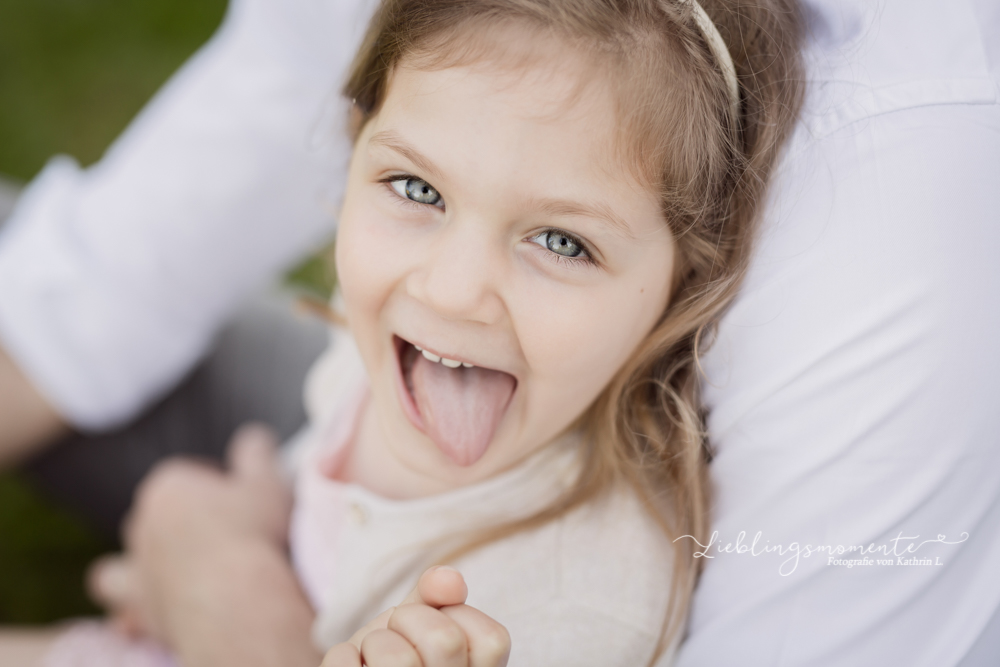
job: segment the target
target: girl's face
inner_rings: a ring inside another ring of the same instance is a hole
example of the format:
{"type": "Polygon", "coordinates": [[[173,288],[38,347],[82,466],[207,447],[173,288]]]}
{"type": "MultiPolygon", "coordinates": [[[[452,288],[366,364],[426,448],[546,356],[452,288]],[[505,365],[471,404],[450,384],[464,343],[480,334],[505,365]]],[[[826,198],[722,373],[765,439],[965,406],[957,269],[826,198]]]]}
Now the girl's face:
{"type": "Polygon", "coordinates": [[[337,266],[347,317],[368,371],[381,444],[392,465],[426,482],[426,488],[448,488],[484,479],[510,467],[553,440],[585,411],[652,328],[668,302],[675,248],[655,195],[638,185],[616,159],[614,99],[587,59],[563,45],[540,46],[536,63],[509,69],[492,61],[427,71],[402,65],[394,72],[384,104],[357,139],[336,246],[337,266]]]}

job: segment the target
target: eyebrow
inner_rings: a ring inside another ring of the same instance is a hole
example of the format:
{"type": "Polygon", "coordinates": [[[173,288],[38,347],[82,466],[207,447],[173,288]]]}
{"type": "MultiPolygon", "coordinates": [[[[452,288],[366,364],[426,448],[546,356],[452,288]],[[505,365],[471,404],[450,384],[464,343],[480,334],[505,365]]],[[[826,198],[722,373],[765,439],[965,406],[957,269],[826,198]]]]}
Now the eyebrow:
{"type": "MultiPolygon", "coordinates": [[[[585,204],[575,201],[559,199],[537,199],[531,201],[531,207],[551,216],[582,216],[609,223],[615,231],[629,239],[635,238],[627,222],[610,207],[600,202],[585,204]]],[[[369,145],[387,148],[403,156],[432,178],[440,179],[443,175],[430,160],[403,140],[398,134],[390,130],[382,130],[373,135],[369,140],[369,145]]]]}
{"type": "Polygon", "coordinates": [[[373,135],[369,140],[369,146],[382,146],[400,154],[430,176],[434,178],[441,179],[441,173],[430,160],[404,141],[399,135],[390,130],[383,130],[373,135]]]}
{"type": "Polygon", "coordinates": [[[614,230],[625,237],[631,239],[636,238],[627,222],[610,207],[601,202],[586,204],[569,200],[547,199],[533,201],[534,207],[549,215],[558,216],[579,216],[586,217],[609,223],[614,230]]]}

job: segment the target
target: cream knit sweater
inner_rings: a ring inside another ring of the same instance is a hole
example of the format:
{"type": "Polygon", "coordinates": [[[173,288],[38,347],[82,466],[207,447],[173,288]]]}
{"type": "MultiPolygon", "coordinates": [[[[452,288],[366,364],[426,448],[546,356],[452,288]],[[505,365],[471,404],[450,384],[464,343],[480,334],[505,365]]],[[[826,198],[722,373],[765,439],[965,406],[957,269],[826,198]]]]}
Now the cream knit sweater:
{"type": "MultiPolygon", "coordinates": [[[[329,351],[317,362],[307,383],[306,399],[311,425],[300,435],[293,450],[297,497],[291,537],[292,552],[305,589],[318,608],[313,637],[321,649],[346,639],[379,612],[398,603],[412,589],[422,571],[446,548],[459,544],[463,533],[529,514],[545,506],[574,479],[578,463],[578,438],[568,435],[511,470],[479,484],[431,497],[405,501],[384,499],[359,486],[331,480],[320,475],[316,459],[343,443],[358,402],[351,397],[365,390],[364,370],[351,339],[338,333],[329,351]],[[332,534],[327,553],[318,553],[325,541],[316,538],[325,531],[332,534]],[[324,516],[340,516],[339,525],[323,525],[324,516]]],[[[554,522],[483,547],[452,564],[464,574],[470,590],[468,602],[505,625],[512,637],[511,667],[587,666],[601,667],[646,665],[655,651],[672,587],[672,546],[630,491],[620,488],[554,522]]]]}

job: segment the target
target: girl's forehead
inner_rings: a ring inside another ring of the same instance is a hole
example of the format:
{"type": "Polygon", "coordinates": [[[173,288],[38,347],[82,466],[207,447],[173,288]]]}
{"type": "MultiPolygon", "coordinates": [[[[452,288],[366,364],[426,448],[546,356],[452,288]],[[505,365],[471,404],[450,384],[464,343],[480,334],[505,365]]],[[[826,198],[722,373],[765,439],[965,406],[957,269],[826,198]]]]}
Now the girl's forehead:
{"type": "Polygon", "coordinates": [[[493,24],[470,25],[455,36],[417,46],[402,56],[388,76],[384,103],[395,91],[397,99],[420,92],[409,87],[404,94],[394,83],[404,74],[465,71],[481,75],[475,83],[470,76],[453,85],[476,90],[475,96],[496,103],[504,112],[537,122],[561,126],[586,126],[587,142],[600,151],[593,158],[598,166],[606,166],[608,176],[632,178],[633,185],[659,192],[663,150],[653,147],[665,143],[649,123],[642,122],[652,107],[662,109],[652,114],[660,120],[677,112],[675,78],[670,71],[650,69],[650,59],[643,56],[628,57],[599,40],[568,36],[515,19],[493,24]]]}
{"type": "Polygon", "coordinates": [[[386,93],[378,117],[383,122],[401,123],[446,129],[450,135],[473,129],[477,143],[496,139],[496,143],[515,152],[531,148],[522,141],[535,133],[543,143],[563,135],[576,135],[569,149],[580,158],[586,152],[588,164],[599,167],[615,160],[617,144],[620,139],[617,101],[607,69],[572,44],[528,30],[517,32],[514,27],[508,27],[505,34],[493,35],[474,50],[447,57],[438,53],[431,61],[421,53],[403,58],[388,78],[386,93]],[[507,133],[516,133],[523,140],[504,144],[498,140],[507,133]],[[439,119],[450,118],[446,128],[439,119]]]}
{"type": "Polygon", "coordinates": [[[550,68],[571,76],[577,68],[595,71],[608,59],[598,58],[582,41],[521,21],[508,20],[495,23],[470,23],[420,45],[415,45],[401,56],[401,64],[417,69],[431,70],[452,67],[481,65],[492,71],[516,76],[550,68]]]}
{"type": "Polygon", "coordinates": [[[608,101],[610,91],[607,68],[580,47],[564,39],[513,23],[494,32],[483,32],[480,39],[470,40],[468,34],[459,44],[450,44],[434,54],[418,51],[404,56],[389,79],[390,91],[394,79],[403,73],[451,71],[459,76],[442,78],[462,79],[461,85],[474,87],[477,95],[486,94],[498,99],[503,98],[507,106],[518,107],[522,113],[541,119],[547,116],[550,121],[564,121],[580,112],[592,113],[608,101]],[[470,78],[467,73],[478,75],[470,78]]]}

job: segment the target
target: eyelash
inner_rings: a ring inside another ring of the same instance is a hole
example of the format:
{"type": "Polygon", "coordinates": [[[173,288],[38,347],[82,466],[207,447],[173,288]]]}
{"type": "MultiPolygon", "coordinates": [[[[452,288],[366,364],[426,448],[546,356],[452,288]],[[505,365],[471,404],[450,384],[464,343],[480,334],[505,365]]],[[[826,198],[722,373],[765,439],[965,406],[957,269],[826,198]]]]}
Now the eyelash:
{"type": "Polygon", "coordinates": [[[582,268],[598,265],[588,244],[577,236],[569,233],[564,230],[556,228],[547,228],[528,237],[525,241],[533,244],[539,247],[544,251],[543,256],[558,265],[573,268],[582,268]],[[543,246],[539,243],[535,242],[535,239],[551,233],[555,233],[564,235],[570,238],[582,248],[586,256],[582,257],[568,257],[554,252],[543,246]]]}
{"type": "MultiPolygon", "coordinates": [[[[571,268],[580,268],[598,265],[588,244],[577,236],[557,228],[547,228],[528,237],[525,241],[541,247],[539,243],[534,243],[534,239],[549,233],[556,233],[565,235],[574,240],[584,251],[586,257],[567,257],[554,252],[542,246],[543,255],[550,261],[558,265],[571,268]]],[[[428,207],[439,208],[433,205],[421,203],[399,195],[392,187],[392,183],[400,181],[415,180],[424,180],[411,174],[397,174],[380,179],[379,183],[383,183],[396,201],[403,205],[415,210],[424,210],[428,207]]]]}
{"type": "Polygon", "coordinates": [[[401,181],[414,180],[425,180],[411,174],[397,174],[380,179],[378,182],[384,184],[389,192],[397,202],[414,210],[425,211],[427,206],[441,210],[445,210],[446,207],[437,207],[436,205],[417,202],[405,197],[399,195],[392,186],[392,183],[401,181]]]}

